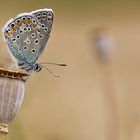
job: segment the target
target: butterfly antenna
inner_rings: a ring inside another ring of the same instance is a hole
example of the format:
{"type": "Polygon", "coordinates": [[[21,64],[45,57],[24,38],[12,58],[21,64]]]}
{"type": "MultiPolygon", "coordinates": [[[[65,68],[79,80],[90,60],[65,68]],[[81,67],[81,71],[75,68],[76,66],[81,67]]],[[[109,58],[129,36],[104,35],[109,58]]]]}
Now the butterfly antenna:
{"type": "Polygon", "coordinates": [[[66,64],[62,64],[54,63],[47,62],[43,62],[39,64],[48,64],[60,66],[68,66],[66,64]]]}
{"type": "Polygon", "coordinates": [[[52,74],[52,76],[59,77],[61,77],[59,75],[54,73],[46,67],[44,65],[40,65],[48,71],[48,72],[52,74]]]}

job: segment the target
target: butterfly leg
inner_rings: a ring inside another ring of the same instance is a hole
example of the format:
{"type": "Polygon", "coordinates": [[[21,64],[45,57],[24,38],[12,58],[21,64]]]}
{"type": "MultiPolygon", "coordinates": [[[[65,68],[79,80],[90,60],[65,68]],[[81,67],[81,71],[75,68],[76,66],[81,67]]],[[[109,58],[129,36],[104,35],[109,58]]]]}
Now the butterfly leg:
{"type": "Polygon", "coordinates": [[[30,78],[31,74],[32,73],[30,73],[25,80],[26,81],[30,78]]]}
{"type": "Polygon", "coordinates": [[[10,69],[11,69],[15,67],[16,69],[17,67],[17,65],[15,64],[11,64],[5,68],[10,69]]]}

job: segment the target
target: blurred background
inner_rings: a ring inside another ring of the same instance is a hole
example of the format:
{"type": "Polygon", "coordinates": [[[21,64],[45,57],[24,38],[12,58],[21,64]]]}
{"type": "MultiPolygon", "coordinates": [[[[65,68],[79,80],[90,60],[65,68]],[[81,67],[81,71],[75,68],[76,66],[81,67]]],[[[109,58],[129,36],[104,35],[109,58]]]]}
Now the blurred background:
{"type": "MultiPolygon", "coordinates": [[[[111,0],[72,0],[68,1],[64,0],[26,0],[22,1],[16,0],[11,1],[9,0],[1,1],[0,8],[0,27],[2,28],[8,20],[23,12],[30,12],[37,9],[46,8],[52,8],[55,14],[53,28],[46,49],[41,57],[39,61],[44,61],[60,63],[65,63],[69,66],[63,67],[48,66],[52,71],[62,75],[58,78],[52,77],[47,71],[43,70],[38,73],[33,73],[30,79],[27,81],[26,86],[25,97],[20,110],[15,119],[9,126],[9,131],[8,140],[77,140],[139,140],[140,138],[140,86],[140,57],[139,53],[140,49],[140,18],[140,1],[136,0],[119,0],[115,1],[111,0]],[[101,29],[100,32],[107,32],[107,36],[111,36],[115,42],[111,46],[115,48],[115,53],[109,54],[107,55],[113,55],[105,63],[100,62],[100,53],[98,58],[93,43],[91,43],[96,35],[96,28],[101,29]]],[[[0,42],[1,46],[0,57],[0,67],[8,66],[13,62],[7,50],[6,45],[3,40],[1,33],[0,42]]]]}

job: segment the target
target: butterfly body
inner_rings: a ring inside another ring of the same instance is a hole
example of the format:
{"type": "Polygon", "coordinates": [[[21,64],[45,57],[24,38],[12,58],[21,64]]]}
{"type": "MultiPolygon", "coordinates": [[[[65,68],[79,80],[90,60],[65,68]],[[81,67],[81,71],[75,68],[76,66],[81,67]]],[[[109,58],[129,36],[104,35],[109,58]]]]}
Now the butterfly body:
{"type": "Polygon", "coordinates": [[[22,62],[21,60],[19,63],[18,61],[18,66],[22,69],[23,69],[28,72],[31,73],[29,72],[34,71],[39,72],[42,68],[42,66],[38,63],[31,64],[27,63],[24,61],[22,62]]]}
{"type": "Polygon", "coordinates": [[[50,9],[39,9],[41,10],[34,11],[30,13],[25,13],[18,15],[15,19],[11,19],[5,26],[3,31],[3,35],[6,43],[12,55],[16,58],[17,62],[17,65],[22,69],[23,69],[28,72],[35,71],[40,71],[42,67],[41,66],[37,61],[40,56],[43,52],[48,41],[52,27],[53,21],[53,17],[54,15],[52,10],[50,9]]]}

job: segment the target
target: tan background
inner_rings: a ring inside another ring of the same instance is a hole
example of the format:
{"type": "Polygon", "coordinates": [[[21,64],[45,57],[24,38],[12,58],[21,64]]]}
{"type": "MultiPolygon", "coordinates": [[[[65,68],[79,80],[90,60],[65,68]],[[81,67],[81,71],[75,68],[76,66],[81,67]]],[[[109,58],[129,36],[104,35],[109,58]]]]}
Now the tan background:
{"type": "MultiPolygon", "coordinates": [[[[117,129],[114,127],[119,127],[118,139],[123,140],[140,140],[140,85],[139,87],[140,79],[140,1],[122,0],[115,1],[107,0],[68,0],[26,0],[22,1],[14,0],[6,0],[1,2],[0,7],[0,27],[2,28],[7,21],[18,14],[24,12],[28,12],[42,8],[52,8],[55,14],[55,18],[52,32],[46,49],[39,61],[59,62],[68,64],[67,68],[63,68],[51,66],[48,67],[62,76],[59,79],[51,76],[48,72],[44,70],[39,73],[33,73],[33,74],[26,84],[25,97],[20,111],[17,115],[15,119],[10,125],[8,139],[11,140],[68,140],[110,140],[107,137],[106,130],[110,131],[110,135],[117,129]],[[88,32],[93,28],[99,27],[104,26],[110,29],[115,39],[117,48],[116,51],[116,56],[114,60],[115,72],[115,82],[114,93],[111,93],[114,100],[111,105],[110,97],[106,95],[102,85],[102,76],[100,67],[97,62],[93,51],[91,53],[88,32]],[[110,106],[114,106],[116,100],[118,112],[114,111],[115,112],[112,123],[106,121],[107,113],[110,112],[110,106]],[[108,128],[115,121],[117,121],[118,126],[114,126],[112,129],[108,128]],[[109,103],[109,107],[105,105],[109,103]],[[118,116],[114,118],[117,114],[118,116]]],[[[12,62],[1,36],[1,41],[0,62],[1,66],[8,66],[12,62]]]]}

